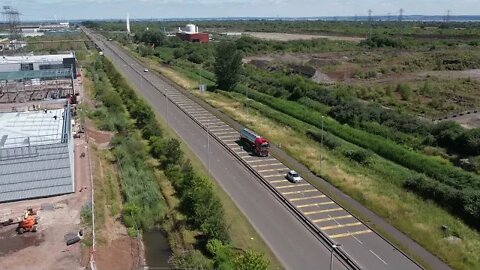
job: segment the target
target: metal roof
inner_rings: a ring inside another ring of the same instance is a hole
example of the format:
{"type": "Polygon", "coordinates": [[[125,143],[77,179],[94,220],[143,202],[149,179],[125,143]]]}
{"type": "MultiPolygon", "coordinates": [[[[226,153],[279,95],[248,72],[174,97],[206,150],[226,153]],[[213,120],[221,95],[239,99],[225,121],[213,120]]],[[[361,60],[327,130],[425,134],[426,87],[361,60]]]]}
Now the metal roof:
{"type": "Polygon", "coordinates": [[[70,118],[69,109],[61,109],[57,110],[0,113],[0,202],[12,201],[33,198],[64,194],[74,192],[74,178],[73,174],[74,168],[73,143],[70,139],[70,118]]]}
{"type": "Polygon", "coordinates": [[[64,78],[68,78],[72,76],[72,70],[68,68],[61,68],[63,69],[58,69],[36,70],[14,71],[4,72],[0,72],[0,80],[15,80],[36,79],[49,79],[64,78]]]}
{"type": "Polygon", "coordinates": [[[68,144],[61,143],[50,145],[42,145],[26,147],[24,148],[33,148],[29,156],[19,155],[4,155],[6,151],[10,151],[13,149],[0,149],[0,181],[0,202],[12,201],[33,198],[64,194],[74,192],[73,178],[72,174],[69,149],[68,144]]]}
{"type": "Polygon", "coordinates": [[[74,58],[75,54],[72,52],[63,54],[41,55],[26,55],[8,56],[4,56],[0,57],[0,64],[25,63],[51,62],[62,62],[64,58],[74,58]]]}

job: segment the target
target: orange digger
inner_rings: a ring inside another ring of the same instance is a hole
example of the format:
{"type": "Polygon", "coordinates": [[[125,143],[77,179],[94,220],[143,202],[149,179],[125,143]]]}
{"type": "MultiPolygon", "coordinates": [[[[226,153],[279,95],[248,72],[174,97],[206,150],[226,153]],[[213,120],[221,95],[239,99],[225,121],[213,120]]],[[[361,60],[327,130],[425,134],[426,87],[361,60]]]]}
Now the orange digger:
{"type": "Polygon", "coordinates": [[[31,208],[29,208],[25,213],[22,220],[18,223],[18,225],[17,230],[18,234],[22,234],[25,232],[36,232],[37,230],[38,218],[37,220],[36,212],[31,208]]]}

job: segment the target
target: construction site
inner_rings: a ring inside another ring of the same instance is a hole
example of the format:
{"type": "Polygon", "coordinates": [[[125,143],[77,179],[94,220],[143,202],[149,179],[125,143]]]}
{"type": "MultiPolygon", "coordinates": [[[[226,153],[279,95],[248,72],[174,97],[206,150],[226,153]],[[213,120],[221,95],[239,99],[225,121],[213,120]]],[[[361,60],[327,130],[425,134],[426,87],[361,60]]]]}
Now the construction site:
{"type": "MultiPolygon", "coordinates": [[[[82,81],[81,70],[77,70],[77,59],[74,51],[52,54],[14,53],[0,57],[0,269],[53,269],[65,269],[80,268],[88,264],[89,252],[80,243],[84,238],[84,228],[81,222],[82,209],[91,198],[90,185],[89,155],[83,131],[77,120],[77,106],[82,97],[82,81]]],[[[14,7],[3,7],[9,38],[17,38],[20,31],[19,13],[14,7]]]]}

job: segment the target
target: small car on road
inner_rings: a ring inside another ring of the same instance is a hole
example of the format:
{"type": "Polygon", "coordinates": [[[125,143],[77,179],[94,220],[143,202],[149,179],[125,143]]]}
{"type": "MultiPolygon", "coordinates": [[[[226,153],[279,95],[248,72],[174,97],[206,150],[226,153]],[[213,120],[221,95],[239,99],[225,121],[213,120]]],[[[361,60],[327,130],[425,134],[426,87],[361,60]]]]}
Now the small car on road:
{"type": "Polygon", "coordinates": [[[302,179],[299,174],[295,171],[293,170],[291,170],[287,172],[286,178],[290,181],[296,183],[300,182],[302,179]]]}
{"type": "Polygon", "coordinates": [[[144,72],[149,72],[149,70],[148,69],[144,69],[144,72]]]}

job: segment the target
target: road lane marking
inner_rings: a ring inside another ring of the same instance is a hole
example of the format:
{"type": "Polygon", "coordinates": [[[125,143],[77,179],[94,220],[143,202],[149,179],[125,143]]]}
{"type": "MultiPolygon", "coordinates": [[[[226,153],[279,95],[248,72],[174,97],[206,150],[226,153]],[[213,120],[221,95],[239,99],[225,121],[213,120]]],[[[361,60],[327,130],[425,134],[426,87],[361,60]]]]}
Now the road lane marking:
{"type": "Polygon", "coordinates": [[[362,225],[362,223],[360,222],[354,222],[352,223],[342,224],[327,226],[320,227],[321,230],[329,230],[333,229],[349,227],[354,226],[362,225]]]}
{"type": "Polygon", "coordinates": [[[296,187],[309,186],[309,184],[290,184],[292,185],[287,185],[275,187],[277,189],[283,189],[296,187]]]}
{"type": "Polygon", "coordinates": [[[230,131],[232,132],[224,132],[216,133],[216,135],[223,135],[234,134],[238,134],[238,132],[234,131],[230,131]]]}
{"type": "Polygon", "coordinates": [[[209,115],[203,115],[205,116],[199,116],[194,118],[198,120],[210,119],[213,117],[209,115]]]}
{"type": "Polygon", "coordinates": [[[211,133],[212,131],[213,133],[217,131],[222,131],[231,130],[231,128],[212,128],[214,129],[209,129],[211,133]]]}
{"type": "Polygon", "coordinates": [[[266,161],[276,161],[276,159],[256,159],[258,160],[247,161],[248,163],[252,163],[266,161]]]}
{"type": "Polygon", "coordinates": [[[212,114],[207,112],[207,113],[192,114],[191,115],[195,117],[208,116],[210,116],[211,118],[212,114]]]}
{"type": "Polygon", "coordinates": [[[301,205],[297,206],[297,208],[303,208],[317,206],[327,205],[334,204],[334,202],[333,201],[329,201],[327,202],[316,203],[301,205]]]}
{"type": "Polygon", "coordinates": [[[307,193],[311,192],[315,192],[318,190],[314,189],[310,189],[308,190],[299,191],[295,191],[280,193],[283,195],[299,194],[307,193]]]}
{"type": "MultiPolygon", "coordinates": [[[[228,144],[225,145],[229,146],[237,146],[239,145],[235,143],[232,143],[228,144]]],[[[241,147],[237,148],[240,149],[240,148],[241,147]]]]}
{"type": "Polygon", "coordinates": [[[369,251],[381,261],[386,265],[388,265],[381,257],[371,250],[369,248],[369,251]]]}
{"type": "Polygon", "coordinates": [[[285,175],[283,174],[273,174],[271,175],[266,175],[261,177],[266,178],[267,178],[279,176],[285,177],[285,175]]]}
{"type": "Polygon", "coordinates": [[[327,196],[324,195],[317,195],[313,196],[307,197],[293,198],[288,200],[291,202],[293,202],[303,200],[312,199],[319,198],[323,198],[327,196]]]}
{"type": "Polygon", "coordinates": [[[318,219],[312,220],[312,222],[317,223],[325,222],[328,221],[344,219],[349,218],[354,216],[349,215],[345,215],[343,216],[333,217],[318,219]]]}
{"type": "Polygon", "coordinates": [[[321,210],[311,211],[304,212],[304,215],[309,215],[323,213],[327,213],[331,212],[340,211],[344,209],[339,207],[337,208],[325,209],[321,210]]]}
{"type": "Polygon", "coordinates": [[[270,181],[268,182],[273,184],[274,183],[278,183],[283,182],[288,180],[282,179],[284,180],[278,180],[270,181]]]}
{"type": "Polygon", "coordinates": [[[329,236],[331,239],[340,238],[351,236],[363,234],[369,233],[373,232],[369,229],[366,230],[353,232],[351,232],[345,233],[333,235],[329,235],[329,236]]]}
{"type": "Polygon", "coordinates": [[[277,171],[283,171],[287,172],[287,169],[289,169],[285,167],[284,169],[280,168],[273,169],[259,170],[258,173],[268,172],[277,171]]]}
{"type": "Polygon", "coordinates": [[[278,163],[263,164],[255,165],[251,165],[251,167],[256,168],[260,167],[275,166],[282,165],[283,167],[283,164],[281,163],[276,162],[278,163]]]}
{"type": "Polygon", "coordinates": [[[237,139],[229,139],[225,140],[222,141],[226,142],[234,142],[239,140],[237,139]]]}
{"type": "Polygon", "coordinates": [[[224,123],[219,120],[220,119],[214,118],[207,119],[209,118],[200,120],[202,122],[209,122],[207,123],[212,122],[213,122],[224,123]]]}

